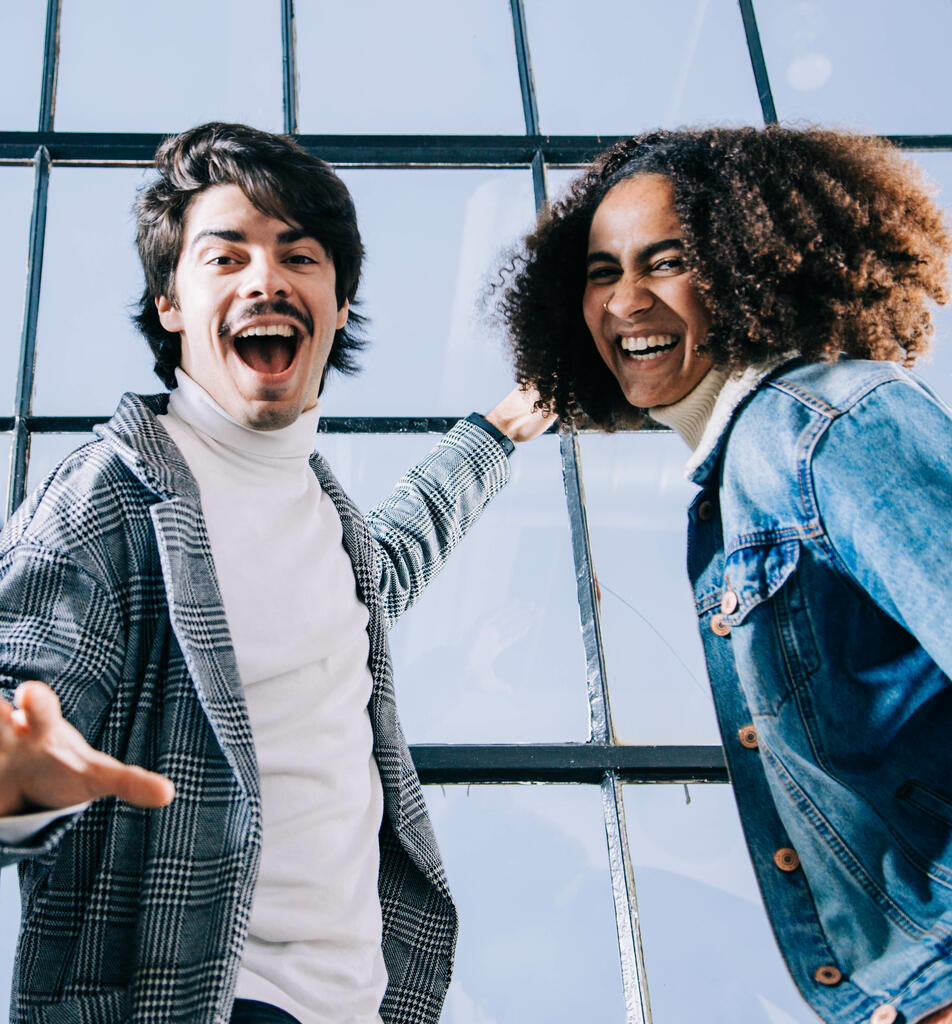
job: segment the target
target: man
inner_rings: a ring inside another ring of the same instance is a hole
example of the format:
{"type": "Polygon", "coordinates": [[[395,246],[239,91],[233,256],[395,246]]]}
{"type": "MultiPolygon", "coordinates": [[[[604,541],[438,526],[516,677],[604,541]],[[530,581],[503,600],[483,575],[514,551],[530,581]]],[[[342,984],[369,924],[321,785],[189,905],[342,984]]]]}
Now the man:
{"type": "Polygon", "coordinates": [[[356,342],[348,327],[363,255],[352,200],[332,170],[287,139],[235,125],[209,124],[166,141],[155,155],[159,177],[137,201],[138,243],[147,285],[138,318],[171,396],[126,396],[98,439],[70,456],[10,520],[0,545],[0,671],[9,686],[35,679],[19,691],[19,710],[0,713],[0,754],[11,766],[3,810],[63,806],[110,793],[123,798],[84,805],[31,837],[0,845],[5,860],[21,859],[24,909],[11,1015],[16,1021],[294,1021],[309,1024],[436,1021],[449,979],[457,922],[421,792],[395,712],[386,630],[418,594],[508,475],[509,440],[537,435],[545,425],[515,393],[489,414],[459,423],[365,523],[312,447],[327,368],[352,369],[356,342]]]}

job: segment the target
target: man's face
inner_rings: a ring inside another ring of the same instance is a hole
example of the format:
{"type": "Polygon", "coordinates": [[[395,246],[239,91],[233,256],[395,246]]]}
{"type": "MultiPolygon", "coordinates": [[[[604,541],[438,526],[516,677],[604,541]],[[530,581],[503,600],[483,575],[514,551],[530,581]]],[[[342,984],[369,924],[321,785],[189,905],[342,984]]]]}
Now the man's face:
{"type": "Polygon", "coordinates": [[[175,305],[166,297],[155,299],[162,327],[182,337],[182,369],[240,424],[266,431],[286,426],[315,405],[334,334],[347,320],[349,304],[337,309],[334,263],[320,243],[293,223],[269,217],[254,207],[237,185],[214,185],[193,198],[186,214],[183,244],[174,276],[175,305]]]}
{"type": "Polygon", "coordinates": [[[590,230],[587,277],[583,301],[583,315],[599,353],[631,405],[641,408],[673,404],[688,394],[706,374],[712,361],[694,350],[706,338],[710,324],[709,315],[683,264],[681,233],[670,180],[658,174],[645,174],[624,180],[611,188],[596,210],[590,230]]]}

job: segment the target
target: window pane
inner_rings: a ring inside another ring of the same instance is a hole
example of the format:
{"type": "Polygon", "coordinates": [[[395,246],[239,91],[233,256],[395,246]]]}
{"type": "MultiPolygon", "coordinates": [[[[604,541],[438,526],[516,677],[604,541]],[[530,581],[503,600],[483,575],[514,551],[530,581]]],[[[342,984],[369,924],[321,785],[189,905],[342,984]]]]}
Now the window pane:
{"type": "Polygon", "coordinates": [[[0,37],[4,44],[3,59],[0,63],[0,94],[3,98],[3,130],[35,131],[37,127],[43,70],[43,56],[46,14],[46,4],[34,1],[33,3],[6,2],[0,6],[0,37]]]}
{"type": "Polygon", "coordinates": [[[861,5],[825,3],[815,0],[755,0],[758,25],[778,116],[784,121],[816,121],[878,133],[932,133],[948,131],[948,98],[949,94],[948,41],[952,33],[952,7],[947,0],[923,0],[903,8],[888,0],[868,0],[861,5]]]}
{"type": "MultiPolygon", "coordinates": [[[[546,436],[520,447],[513,456],[511,482],[488,508],[414,608],[401,617],[390,635],[400,716],[410,742],[522,742],[585,740],[588,734],[587,699],[570,538],[561,481],[561,464],[556,436],[546,436]]],[[[367,510],[388,495],[393,484],[438,441],[433,435],[386,436],[320,435],[316,444],[360,509],[367,510]]]]}
{"type": "Polygon", "coordinates": [[[570,0],[525,0],[526,17],[542,129],[549,133],[630,135],[649,128],[701,122],[763,124],[737,0],[670,0],[662,5],[641,0],[605,0],[594,9],[570,0]]]}
{"type": "Polygon", "coordinates": [[[94,437],[93,433],[44,433],[31,435],[29,459],[27,474],[27,494],[37,487],[54,468],[69,454],[94,437]]]}
{"type": "Polygon", "coordinates": [[[323,401],[326,415],[461,415],[475,409],[487,411],[512,388],[512,377],[502,341],[477,320],[476,305],[491,269],[499,264],[501,249],[525,232],[535,219],[530,174],[524,171],[350,170],[342,173],[354,196],[368,257],[360,289],[363,303],[357,308],[371,318],[367,334],[372,340],[361,361],[365,369],[357,378],[332,377],[323,401]]]}
{"type": "Polygon", "coordinates": [[[240,121],[273,131],[283,129],[280,5],[249,0],[167,0],[160,4],[138,4],[120,0],[62,0],[60,61],[55,123],[61,131],[144,131],[175,132],[209,120],[240,121]]]}
{"type": "Polygon", "coordinates": [[[683,1024],[687,1021],[703,1021],[707,1024],[813,1024],[817,1020],[798,994],[781,957],[769,925],[743,839],[732,792],[728,786],[712,785],[691,786],[632,785],[624,787],[624,802],[654,1024],[683,1024]]]}
{"type": "Polygon", "coordinates": [[[399,4],[365,0],[339,4],[300,0],[295,5],[300,121],[302,133],[466,133],[479,134],[524,132],[524,125],[509,3],[505,0],[454,5],[443,0],[408,0],[399,4]]]}
{"type": "Polygon", "coordinates": [[[427,798],[462,924],[453,978],[441,1024],[567,1024],[623,1022],[625,1010],[599,788],[595,787],[504,786],[427,788],[427,798]]]}
{"type": "Polygon", "coordinates": [[[620,742],[634,744],[695,744],[720,743],[686,569],[686,509],[697,489],[682,476],[690,450],[676,434],[583,435],[580,439],[593,557],[601,592],[600,604],[614,727],[620,742]]]}
{"type": "Polygon", "coordinates": [[[0,335],[0,359],[5,372],[0,375],[0,415],[12,415],[14,407],[26,284],[26,265],[29,249],[29,231],[33,194],[34,172],[31,167],[0,167],[0,221],[3,225],[4,244],[0,248],[0,308],[6,310],[4,329],[0,335]]]}
{"type": "Polygon", "coordinates": [[[147,344],[130,322],[130,310],[142,290],[142,276],[134,244],[134,225],[131,209],[136,187],[145,180],[146,171],[135,169],[54,168],[51,175],[37,343],[36,370],[33,412],[48,415],[110,415],[124,391],[158,392],[163,387],[152,371],[153,360],[147,344]]]}
{"type": "MultiPolygon", "coordinates": [[[[916,370],[948,403],[952,404],[952,305],[948,304],[933,310],[935,329],[931,354],[916,364],[916,370]]],[[[937,200],[945,211],[948,225],[952,231],[952,152],[929,152],[909,154],[940,189],[937,200]]]]}
{"type": "MultiPolygon", "coordinates": [[[[0,526],[5,518],[7,496],[9,484],[9,476],[10,456],[12,449],[12,434],[0,434],[0,473],[2,473],[2,487],[0,487],[0,494],[4,503],[0,509],[0,526]]],[[[0,1011],[0,1021],[4,1016],[0,1011]]],[[[0,987],[2,987],[2,980],[0,980],[0,987]]]]}

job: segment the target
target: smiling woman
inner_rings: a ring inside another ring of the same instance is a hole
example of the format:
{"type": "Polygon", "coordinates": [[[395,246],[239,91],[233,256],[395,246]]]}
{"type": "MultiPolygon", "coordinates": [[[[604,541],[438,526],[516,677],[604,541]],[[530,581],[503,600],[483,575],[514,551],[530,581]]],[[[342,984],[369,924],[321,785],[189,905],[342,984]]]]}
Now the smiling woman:
{"type": "Polygon", "coordinates": [[[945,302],[950,237],[914,168],[884,143],[845,134],[775,128],[654,132],[620,144],[598,161],[527,240],[522,259],[511,264],[502,310],[510,325],[519,376],[566,418],[614,428],[650,417],[677,430],[693,450],[686,473],[701,490],[689,512],[688,567],[722,739],[751,857],[782,953],[803,996],[827,1022],[920,1020],[952,1004],[952,967],[947,940],[952,921],[952,799],[948,737],[952,724],[952,649],[945,615],[952,596],[952,549],[946,524],[952,520],[952,412],[900,364],[913,364],[932,334],[930,300],[945,302]]]}

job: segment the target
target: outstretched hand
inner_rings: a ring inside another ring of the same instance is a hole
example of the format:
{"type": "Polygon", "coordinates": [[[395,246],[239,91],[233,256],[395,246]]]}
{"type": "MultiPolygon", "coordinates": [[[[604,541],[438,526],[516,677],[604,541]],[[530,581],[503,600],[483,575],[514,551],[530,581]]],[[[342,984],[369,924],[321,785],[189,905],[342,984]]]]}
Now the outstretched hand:
{"type": "Polygon", "coordinates": [[[14,706],[0,699],[0,815],[16,814],[32,806],[55,809],[106,796],[113,796],[140,807],[159,807],[168,804],[174,796],[174,786],[169,779],[140,767],[127,765],[90,747],[80,733],[63,718],[58,697],[46,684],[26,681],[17,688],[14,706]]]}
{"type": "Polygon", "coordinates": [[[555,414],[549,411],[535,409],[535,404],[540,395],[534,388],[525,391],[520,387],[516,387],[489,413],[485,417],[490,423],[515,442],[520,442],[530,440],[542,434],[556,419],[555,414]]]}

